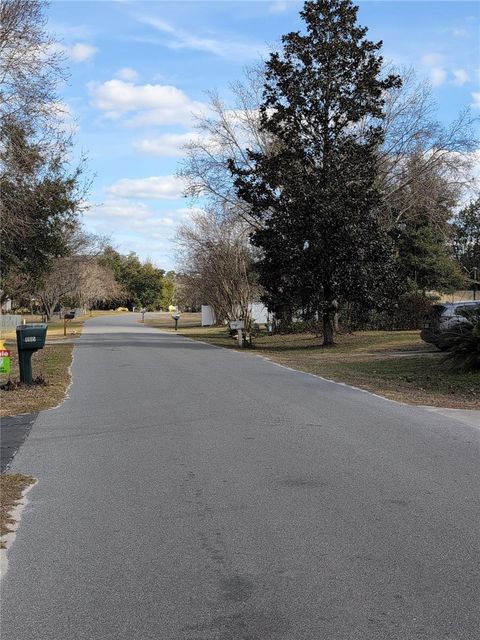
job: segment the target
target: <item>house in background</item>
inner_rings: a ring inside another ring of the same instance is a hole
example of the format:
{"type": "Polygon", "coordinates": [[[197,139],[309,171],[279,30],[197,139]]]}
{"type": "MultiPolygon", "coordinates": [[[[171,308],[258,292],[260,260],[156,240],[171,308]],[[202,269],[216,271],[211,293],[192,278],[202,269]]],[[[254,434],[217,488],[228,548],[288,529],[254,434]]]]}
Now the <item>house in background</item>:
{"type": "MultiPolygon", "coordinates": [[[[258,324],[263,324],[267,325],[271,320],[272,316],[264,304],[260,302],[251,303],[250,311],[253,323],[258,324]]],[[[212,307],[208,305],[202,305],[201,310],[201,322],[202,326],[211,326],[216,324],[216,320],[214,311],[212,307]]]]}

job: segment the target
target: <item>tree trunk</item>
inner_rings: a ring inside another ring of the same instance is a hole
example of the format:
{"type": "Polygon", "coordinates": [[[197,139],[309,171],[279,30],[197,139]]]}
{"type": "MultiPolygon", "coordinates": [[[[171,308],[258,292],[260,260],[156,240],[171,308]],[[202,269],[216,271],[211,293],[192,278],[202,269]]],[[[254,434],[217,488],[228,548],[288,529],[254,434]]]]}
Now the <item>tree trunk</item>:
{"type": "Polygon", "coordinates": [[[334,316],[334,329],[336,335],[339,331],[339,319],[338,308],[338,304],[335,300],[336,308],[334,316]]]}
{"type": "Polygon", "coordinates": [[[42,304],[47,321],[51,320],[52,314],[55,308],[57,302],[51,303],[47,300],[45,298],[41,297],[42,304]]]}
{"type": "Polygon", "coordinates": [[[276,323],[280,332],[290,333],[293,323],[293,313],[290,306],[284,305],[286,306],[279,307],[275,314],[276,319],[276,323]]]}
{"type": "Polygon", "coordinates": [[[328,347],[335,345],[334,338],[334,318],[328,311],[323,314],[323,346],[328,347]]]}
{"type": "Polygon", "coordinates": [[[338,304],[336,300],[331,300],[333,301],[328,302],[324,311],[323,316],[323,346],[328,347],[335,346],[334,340],[336,329],[336,319],[338,308],[338,304]]]}

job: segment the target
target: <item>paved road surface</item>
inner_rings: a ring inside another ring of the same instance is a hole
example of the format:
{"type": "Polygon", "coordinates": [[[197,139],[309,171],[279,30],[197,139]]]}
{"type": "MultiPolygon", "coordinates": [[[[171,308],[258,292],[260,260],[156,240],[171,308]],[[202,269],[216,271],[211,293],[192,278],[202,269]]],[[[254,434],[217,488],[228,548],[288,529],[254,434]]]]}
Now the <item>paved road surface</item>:
{"type": "Polygon", "coordinates": [[[2,417],[0,424],[0,472],[7,471],[10,464],[16,453],[28,436],[29,432],[37,417],[37,413],[21,414],[16,416],[2,417]]]}
{"type": "Polygon", "coordinates": [[[479,552],[479,433],[475,428],[422,409],[398,405],[352,389],[281,368],[259,358],[207,346],[145,327],[133,315],[94,319],[88,323],[74,354],[73,385],[62,407],[41,413],[14,461],[13,469],[35,475],[39,481],[31,493],[9,560],[2,598],[2,640],[478,640],[480,627],[479,552]]]}

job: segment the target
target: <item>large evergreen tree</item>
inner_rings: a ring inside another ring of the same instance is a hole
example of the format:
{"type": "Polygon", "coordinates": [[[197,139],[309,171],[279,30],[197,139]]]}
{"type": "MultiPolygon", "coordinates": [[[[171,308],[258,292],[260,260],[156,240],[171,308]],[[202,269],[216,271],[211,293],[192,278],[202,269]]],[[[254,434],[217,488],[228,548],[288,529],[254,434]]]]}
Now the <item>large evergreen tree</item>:
{"type": "Polygon", "coordinates": [[[451,180],[435,167],[425,167],[423,159],[413,153],[403,168],[403,174],[407,182],[405,186],[389,204],[389,214],[395,216],[396,224],[391,227],[390,234],[395,241],[398,254],[399,270],[403,281],[412,292],[427,291],[447,292],[464,286],[464,275],[452,249],[452,236],[455,230],[451,223],[461,192],[456,184],[452,184],[451,180]]]}
{"type": "Polygon", "coordinates": [[[357,25],[357,9],[350,0],[308,0],[300,14],[306,24],[306,33],[292,32],[282,37],[283,50],[272,54],[266,64],[266,78],[261,109],[261,130],[274,141],[267,153],[249,152],[253,169],[239,168],[232,160],[229,167],[235,176],[238,195],[249,204],[261,227],[252,236],[253,243],[261,248],[263,256],[258,266],[268,305],[275,312],[282,306],[296,305],[309,313],[323,316],[324,345],[334,344],[334,315],[338,302],[356,300],[368,304],[372,292],[377,293],[386,272],[391,254],[390,245],[374,212],[380,199],[374,183],[377,173],[377,151],[382,141],[381,123],[384,91],[401,84],[397,76],[381,77],[382,59],[378,53],[381,44],[366,40],[367,29],[357,25]]]}
{"type": "MultiPolygon", "coordinates": [[[[0,124],[0,206],[1,220],[0,247],[2,258],[0,270],[2,278],[21,273],[32,289],[48,272],[54,261],[70,252],[69,242],[71,234],[79,225],[78,215],[86,191],[80,181],[82,167],[72,170],[68,163],[69,140],[62,139],[61,135],[56,138],[38,143],[32,140],[33,132],[28,126],[20,126],[18,122],[6,122],[2,120],[0,124]]],[[[5,288],[7,294],[16,293],[5,288]]]]}

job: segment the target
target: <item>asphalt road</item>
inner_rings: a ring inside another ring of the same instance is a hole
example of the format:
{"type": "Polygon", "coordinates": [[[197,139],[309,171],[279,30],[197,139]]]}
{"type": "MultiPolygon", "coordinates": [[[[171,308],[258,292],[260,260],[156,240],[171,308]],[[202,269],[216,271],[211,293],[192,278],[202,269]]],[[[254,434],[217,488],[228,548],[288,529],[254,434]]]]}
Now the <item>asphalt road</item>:
{"type": "Polygon", "coordinates": [[[419,408],[409,407],[274,365],[258,357],[220,349],[143,327],[132,314],[90,320],[75,349],[70,397],[58,408],[40,414],[11,468],[38,477],[9,555],[9,570],[3,582],[1,640],[478,640],[480,627],[479,516],[479,430],[452,419],[419,408]]]}
{"type": "Polygon", "coordinates": [[[2,417],[0,423],[0,470],[2,473],[7,470],[14,456],[25,440],[27,438],[31,428],[35,421],[38,414],[34,413],[30,414],[21,414],[16,416],[2,417]]]}

